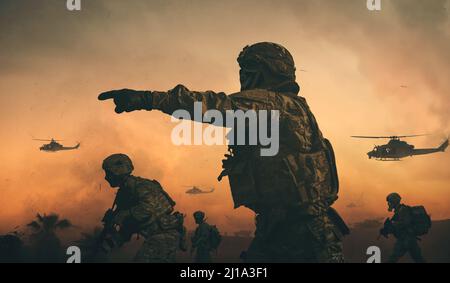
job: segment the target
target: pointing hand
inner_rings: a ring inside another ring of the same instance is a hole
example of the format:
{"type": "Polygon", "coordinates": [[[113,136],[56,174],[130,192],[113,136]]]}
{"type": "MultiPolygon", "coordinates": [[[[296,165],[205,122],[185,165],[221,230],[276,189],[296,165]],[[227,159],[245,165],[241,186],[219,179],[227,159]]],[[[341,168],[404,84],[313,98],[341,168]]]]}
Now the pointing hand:
{"type": "Polygon", "coordinates": [[[124,89],[120,90],[114,90],[101,93],[97,98],[102,101],[104,100],[113,99],[116,106],[115,111],[116,113],[129,112],[142,109],[151,110],[151,92],[147,91],[139,91],[128,89],[124,89]]]}

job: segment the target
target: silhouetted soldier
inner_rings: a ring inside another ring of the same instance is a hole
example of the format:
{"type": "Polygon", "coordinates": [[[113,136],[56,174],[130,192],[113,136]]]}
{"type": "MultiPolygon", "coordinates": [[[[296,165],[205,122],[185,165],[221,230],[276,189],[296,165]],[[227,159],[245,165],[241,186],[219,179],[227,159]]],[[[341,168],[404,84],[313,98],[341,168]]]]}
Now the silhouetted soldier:
{"type": "Polygon", "coordinates": [[[425,262],[418,244],[418,236],[426,234],[431,226],[431,221],[423,206],[410,207],[401,203],[401,196],[397,193],[390,193],[386,199],[388,203],[388,211],[394,211],[394,216],[390,219],[386,219],[384,226],[380,231],[380,234],[387,238],[389,234],[393,234],[397,240],[394,246],[393,251],[387,262],[394,263],[407,253],[409,253],[413,260],[420,263],[425,262]]]}
{"type": "Polygon", "coordinates": [[[183,215],[174,211],[175,203],[156,180],[150,180],[130,175],[134,168],[132,162],[128,156],[123,154],[113,154],[105,159],[102,166],[106,174],[105,179],[114,188],[120,188],[117,192],[113,207],[114,208],[107,211],[103,220],[107,233],[104,233],[102,239],[106,243],[101,243],[104,247],[108,247],[120,246],[131,238],[133,234],[137,233],[143,236],[145,240],[143,245],[138,252],[135,258],[136,262],[174,262],[177,248],[179,247],[182,240],[184,228],[183,225],[183,215]]]}
{"type": "Polygon", "coordinates": [[[116,106],[115,111],[119,113],[137,110],[159,110],[170,115],[179,109],[187,110],[194,118],[194,102],[202,102],[202,111],[217,110],[224,114],[228,110],[279,110],[279,152],[274,156],[261,156],[260,150],[265,146],[231,145],[223,163],[224,170],[218,179],[228,175],[235,207],[245,206],[257,213],[255,237],[246,254],[246,261],[257,262],[343,262],[341,236],[348,232],[348,228],[335,210],[330,208],[338,196],[338,181],[333,150],[328,140],[323,137],[317,123],[304,98],[297,95],[300,89],[295,80],[295,68],[292,56],[284,47],[274,43],[262,42],[244,48],[237,59],[241,68],[240,73],[241,91],[230,95],[220,92],[207,91],[203,92],[191,91],[181,84],[166,92],[156,91],[138,91],[127,89],[106,92],[99,95],[100,100],[113,99],[116,106]]]}
{"type": "Polygon", "coordinates": [[[211,252],[217,249],[221,241],[221,236],[216,226],[210,225],[205,221],[205,213],[201,211],[196,211],[193,215],[196,224],[198,225],[191,240],[192,242],[192,248],[191,252],[195,251],[195,262],[200,263],[207,263],[212,261],[211,256],[211,252]]]}

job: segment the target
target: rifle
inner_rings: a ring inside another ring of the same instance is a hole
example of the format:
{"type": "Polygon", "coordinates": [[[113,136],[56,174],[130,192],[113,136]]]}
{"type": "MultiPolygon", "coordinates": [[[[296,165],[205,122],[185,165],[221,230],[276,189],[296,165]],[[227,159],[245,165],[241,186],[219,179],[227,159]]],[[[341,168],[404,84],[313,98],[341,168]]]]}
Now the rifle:
{"type": "Polygon", "coordinates": [[[113,248],[116,244],[113,237],[117,234],[117,225],[113,222],[115,213],[114,208],[116,204],[116,200],[115,199],[111,208],[107,210],[103,218],[102,217],[103,228],[100,234],[97,239],[94,249],[94,255],[101,251],[107,253],[109,249],[113,248]],[[106,242],[107,247],[103,246],[106,242]]]}

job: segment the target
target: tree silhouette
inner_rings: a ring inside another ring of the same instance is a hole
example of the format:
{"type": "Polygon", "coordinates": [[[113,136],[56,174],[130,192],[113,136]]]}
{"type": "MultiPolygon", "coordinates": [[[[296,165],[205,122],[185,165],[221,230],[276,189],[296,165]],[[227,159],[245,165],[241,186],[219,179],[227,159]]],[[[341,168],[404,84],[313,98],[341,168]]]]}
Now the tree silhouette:
{"type": "Polygon", "coordinates": [[[26,225],[33,231],[30,237],[33,252],[33,256],[37,262],[63,262],[64,256],[64,252],[59,238],[56,233],[59,230],[65,230],[74,227],[68,219],[60,219],[58,214],[54,213],[47,215],[46,214],[42,215],[38,213],[35,220],[34,220],[26,225]]]}

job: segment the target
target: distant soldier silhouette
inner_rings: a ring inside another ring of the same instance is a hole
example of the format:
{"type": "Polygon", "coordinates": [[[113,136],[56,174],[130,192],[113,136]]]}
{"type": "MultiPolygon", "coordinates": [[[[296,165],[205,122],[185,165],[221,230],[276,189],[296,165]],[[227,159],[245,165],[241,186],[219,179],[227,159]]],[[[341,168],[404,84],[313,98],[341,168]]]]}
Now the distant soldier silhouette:
{"type": "Polygon", "coordinates": [[[194,102],[201,102],[203,111],[217,110],[224,114],[228,110],[279,110],[279,150],[276,156],[261,156],[260,151],[263,145],[230,145],[219,179],[228,176],[235,207],[246,206],[256,213],[256,230],[254,239],[245,255],[245,261],[252,262],[343,262],[341,237],[348,232],[348,228],[335,210],[330,208],[338,196],[338,179],[333,150],[329,141],[323,137],[317,123],[304,98],[297,95],[300,89],[296,82],[294,60],[289,51],[277,43],[261,42],[244,48],[237,59],[240,66],[240,75],[241,91],[227,96],[224,92],[203,91],[191,91],[181,84],[168,91],[137,91],[128,89],[109,91],[99,95],[99,100],[113,99],[118,113],[140,110],[159,110],[171,116],[177,109],[185,109],[194,118],[194,102]]]}
{"type": "Polygon", "coordinates": [[[192,244],[192,248],[191,252],[195,251],[195,262],[200,263],[205,263],[212,262],[211,253],[212,252],[217,249],[221,241],[221,236],[216,226],[211,225],[206,222],[205,217],[205,213],[201,211],[196,211],[193,215],[196,224],[198,225],[191,240],[192,244]]]}
{"type": "Polygon", "coordinates": [[[384,226],[380,231],[380,234],[387,238],[389,234],[393,234],[397,240],[394,246],[393,251],[387,262],[395,263],[408,252],[415,262],[421,263],[425,262],[418,244],[418,236],[426,234],[431,226],[431,220],[429,216],[426,212],[423,206],[418,206],[412,207],[402,204],[400,195],[397,193],[391,193],[386,198],[388,205],[388,211],[394,211],[394,216],[390,219],[386,219],[384,226]]]}
{"type": "Polygon", "coordinates": [[[183,215],[174,211],[175,203],[156,180],[150,180],[130,175],[134,168],[132,162],[126,154],[113,154],[105,159],[102,166],[106,174],[105,178],[113,188],[119,188],[117,192],[113,207],[105,213],[104,220],[106,233],[102,232],[101,245],[106,248],[111,248],[121,245],[130,240],[131,236],[136,233],[143,236],[145,240],[135,258],[135,262],[174,262],[177,248],[181,246],[184,232],[183,215]]]}

